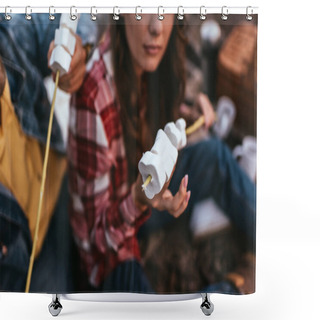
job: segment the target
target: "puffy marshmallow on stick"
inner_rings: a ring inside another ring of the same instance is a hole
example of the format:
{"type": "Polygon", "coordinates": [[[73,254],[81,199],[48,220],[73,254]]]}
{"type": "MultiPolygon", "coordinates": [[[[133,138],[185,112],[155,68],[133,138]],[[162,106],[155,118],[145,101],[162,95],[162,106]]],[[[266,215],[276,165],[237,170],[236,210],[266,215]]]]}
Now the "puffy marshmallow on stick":
{"type": "Polygon", "coordinates": [[[149,151],[145,152],[138,165],[139,170],[142,176],[143,181],[147,180],[150,175],[151,181],[144,190],[146,195],[148,199],[153,199],[154,195],[160,192],[162,188],[166,181],[166,175],[164,170],[158,170],[161,166],[161,158],[160,156],[149,151]]]}
{"type": "Polygon", "coordinates": [[[72,20],[71,18],[70,20],[70,14],[61,14],[60,21],[60,27],[67,28],[75,34],[77,29],[78,22],[80,15],[76,13],[77,19],[72,20]]]}
{"type": "Polygon", "coordinates": [[[138,165],[139,172],[141,173],[144,182],[147,180],[149,176],[151,176],[151,180],[145,188],[144,190],[147,197],[151,199],[157,194],[161,191],[164,185],[170,178],[175,164],[177,159],[178,154],[177,149],[173,146],[168,137],[164,132],[164,131],[160,129],[157,134],[154,144],[151,151],[144,153],[138,165]]]}
{"type": "Polygon", "coordinates": [[[176,128],[180,131],[181,137],[180,143],[178,149],[179,150],[185,147],[187,143],[186,128],[186,123],[184,119],[182,117],[175,122],[176,128]]]}
{"type": "Polygon", "coordinates": [[[168,137],[175,148],[178,149],[181,139],[181,133],[173,122],[168,122],[164,128],[164,131],[168,137]]]}
{"type": "Polygon", "coordinates": [[[56,72],[59,70],[61,76],[68,72],[71,62],[72,58],[71,56],[66,50],[63,46],[59,45],[60,46],[56,46],[52,52],[52,54],[50,60],[50,66],[53,71],[56,72]]]}
{"type": "Polygon", "coordinates": [[[181,118],[176,121],[176,123],[171,122],[167,123],[164,129],[165,132],[173,145],[179,150],[183,148],[186,144],[187,141],[185,129],[186,128],[186,124],[184,119],[181,118]]]}
{"type": "Polygon", "coordinates": [[[76,39],[74,35],[68,28],[61,28],[55,30],[55,46],[59,46],[60,45],[67,49],[68,53],[72,56],[73,56],[75,49],[76,39]]]}
{"type": "Polygon", "coordinates": [[[52,52],[51,57],[49,63],[50,68],[55,72],[59,71],[61,76],[69,71],[70,66],[73,54],[74,54],[76,42],[75,34],[78,22],[78,19],[72,20],[70,19],[70,15],[66,14],[62,14],[60,20],[60,24],[59,28],[55,32],[55,38],[54,42],[55,46],[52,52]]]}
{"type": "Polygon", "coordinates": [[[161,166],[160,170],[164,170],[164,171],[166,175],[166,181],[168,181],[171,176],[174,166],[177,160],[178,154],[177,150],[172,144],[168,137],[162,129],[158,130],[154,145],[153,146],[151,150],[152,153],[157,154],[160,156],[161,160],[161,166]]]}

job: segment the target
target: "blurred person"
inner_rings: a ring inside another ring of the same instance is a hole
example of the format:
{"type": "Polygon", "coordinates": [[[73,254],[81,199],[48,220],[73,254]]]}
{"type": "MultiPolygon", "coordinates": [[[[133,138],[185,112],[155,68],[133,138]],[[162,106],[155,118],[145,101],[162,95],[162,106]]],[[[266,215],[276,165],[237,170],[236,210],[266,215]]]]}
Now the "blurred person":
{"type": "MultiPolygon", "coordinates": [[[[0,290],[13,291],[24,291],[35,229],[45,146],[50,110],[50,104],[43,78],[50,76],[47,57],[50,52],[50,44],[54,38],[55,31],[59,26],[59,14],[54,21],[50,21],[47,14],[34,14],[29,22],[21,15],[12,15],[12,21],[6,21],[0,16],[0,56],[1,60],[0,83],[1,87],[0,124],[0,240],[2,251],[0,258],[0,290]]],[[[72,290],[71,264],[70,229],[67,209],[68,201],[65,149],[59,124],[54,117],[43,208],[36,251],[36,257],[30,291],[35,292],[66,292],[72,290]]],[[[69,72],[60,78],[59,85],[62,90],[71,93],[80,88],[85,72],[85,67],[88,51],[84,45],[94,43],[96,26],[87,22],[82,24],[80,19],[78,28],[80,36],[76,35],[76,45],[69,72]]]]}

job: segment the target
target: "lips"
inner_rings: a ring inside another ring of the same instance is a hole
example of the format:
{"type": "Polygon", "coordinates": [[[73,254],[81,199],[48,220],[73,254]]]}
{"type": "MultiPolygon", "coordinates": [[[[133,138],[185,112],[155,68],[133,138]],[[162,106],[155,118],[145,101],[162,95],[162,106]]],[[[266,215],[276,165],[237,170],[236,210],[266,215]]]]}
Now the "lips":
{"type": "Polygon", "coordinates": [[[143,45],[144,51],[145,49],[146,54],[153,56],[158,54],[161,50],[161,46],[157,45],[143,45]]]}

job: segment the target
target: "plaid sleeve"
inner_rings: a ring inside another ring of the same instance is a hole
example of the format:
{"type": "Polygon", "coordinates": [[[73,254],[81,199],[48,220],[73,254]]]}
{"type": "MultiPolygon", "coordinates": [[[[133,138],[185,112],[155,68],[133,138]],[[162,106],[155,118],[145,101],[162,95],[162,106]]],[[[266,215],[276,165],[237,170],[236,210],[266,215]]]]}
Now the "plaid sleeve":
{"type": "Polygon", "coordinates": [[[69,138],[69,175],[71,194],[71,223],[77,243],[80,249],[88,252],[88,262],[93,263],[89,253],[96,250],[101,254],[106,255],[110,249],[115,253],[124,252],[128,254],[121,254],[120,260],[127,259],[129,254],[134,255],[134,248],[130,247],[137,233],[137,229],[150,214],[149,210],[142,212],[135,207],[128,185],[127,176],[127,164],[123,140],[121,123],[112,83],[107,74],[103,60],[96,57],[94,52],[93,59],[98,59],[92,65],[91,71],[86,75],[84,83],[77,95],[73,97],[70,113],[69,138]]]}

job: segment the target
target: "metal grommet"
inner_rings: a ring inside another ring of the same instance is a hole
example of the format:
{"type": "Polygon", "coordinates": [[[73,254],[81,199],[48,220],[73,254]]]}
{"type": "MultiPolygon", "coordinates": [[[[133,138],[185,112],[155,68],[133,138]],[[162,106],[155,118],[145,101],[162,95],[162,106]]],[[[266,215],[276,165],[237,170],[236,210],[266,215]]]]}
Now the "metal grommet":
{"type": "Polygon", "coordinates": [[[164,12],[163,6],[159,6],[158,9],[158,20],[160,20],[160,21],[164,20],[164,14],[163,16],[164,12]],[[162,13],[160,13],[160,8],[162,11],[162,13]]]}
{"type": "Polygon", "coordinates": [[[55,11],[54,6],[50,6],[49,9],[49,19],[50,21],[54,21],[55,19],[55,17],[53,13],[55,13],[55,11]]]}
{"type": "Polygon", "coordinates": [[[120,17],[119,16],[120,11],[118,7],[116,5],[113,9],[113,20],[118,21],[120,17]],[[117,9],[117,13],[116,11],[117,9]]]}
{"type": "Polygon", "coordinates": [[[206,18],[207,11],[205,7],[206,6],[201,6],[200,9],[200,20],[205,20],[206,18]]]}
{"type": "Polygon", "coordinates": [[[5,20],[9,21],[13,18],[8,14],[8,10],[10,13],[12,12],[10,8],[10,6],[6,6],[5,9],[5,13],[4,17],[5,15],[5,20]]]}
{"type": "Polygon", "coordinates": [[[229,15],[228,11],[228,7],[227,6],[223,6],[221,10],[221,19],[224,20],[224,21],[228,19],[228,13],[229,15]]]}
{"type": "Polygon", "coordinates": [[[90,11],[91,19],[92,21],[96,21],[97,19],[97,15],[96,17],[97,13],[97,10],[95,6],[91,7],[90,11]],[[95,10],[95,13],[92,11],[95,10]]]}
{"type": "Polygon", "coordinates": [[[183,6],[179,6],[178,8],[177,19],[179,20],[183,20],[184,18],[184,10],[183,6]]]}
{"type": "Polygon", "coordinates": [[[33,18],[31,16],[32,10],[30,6],[29,6],[28,5],[25,9],[25,19],[29,21],[33,18]]]}
{"type": "Polygon", "coordinates": [[[70,18],[73,22],[74,21],[77,19],[77,10],[75,6],[71,6],[70,9],[70,18]]]}
{"type": "Polygon", "coordinates": [[[142,18],[141,14],[140,16],[138,13],[138,9],[140,9],[140,14],[142,13],[142,8],[139,6],[138,5],[135,9],[135,15],[136,15],[135,19],[138,21],[140,21],[142,18]]]}
{"type": "Polygon", "coordinates": [[[246,19],[247,21],[251,21],[253,19],[252,14],[253,14],[253,10],[251,6],[248,6],[246,9],[246,19]],[[250,13],[249,11],[250,9],[250,13]]]}

